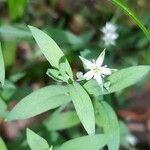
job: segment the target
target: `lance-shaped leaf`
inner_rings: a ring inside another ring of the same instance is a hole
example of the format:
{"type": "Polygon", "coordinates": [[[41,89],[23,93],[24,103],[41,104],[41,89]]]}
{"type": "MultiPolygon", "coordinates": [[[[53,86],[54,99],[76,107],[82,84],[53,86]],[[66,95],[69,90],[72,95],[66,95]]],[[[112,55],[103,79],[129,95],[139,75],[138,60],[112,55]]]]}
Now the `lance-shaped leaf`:
{"type": "Polygon", "coordinates": [[[71,99],[69,96],[67,87],[59,85],[51,85],[53,86],[48,86],[40,89],[32,93],[26,97],[21,100],[13,109],[8,115],[6,119],[6,120],[10,121],[13,120],[22,119],[26,119],[37,115],[49,110],[57,107],[63,104],[68,103],[71,99]]]}
{"type": "Polygon", "coordinates": [[[139,27],[147,37],[150,41],[150,30],[149,32],[141,21],[131,9],[130,11],[130,9],[123,1],[119,0],[111,0],[113,4],[114,4],[118,7],[122,9],[130,18],[131,16],[131,18],[139,27]]]}
{"type": "Polygon", "coordinates": [[[94,95],[102,95],[107,94],[121,90],[134,84],[141,80],[144,76],[148,74],[150,70],[150,66],[144,66],[140,65],[142,66],[135,66],[119,70],[114,73],[107,78],[110,83],[110,86],[108,90],[105,89],[102,91],[100,86],[98,85],[96,81],[92,80],[91,80],[84,84],[84,88],[91,94],[94,95]]]}
{"type": "MultiPolygon", "coordinates": [[[[36,28],[37,27],[29,26],[30,29],[34,38],[36,41],[42,52],[46,58],[52,66],[58,69],[59,67],[59,62],[62,57],[64,57],[64,54],[59,47],[52,38],[42,31],[36,28]]],[[[66,62],[66,66],[65,71],[67,72],[71,79],[73,79],[73,76],[71,68],[67,60],[66,62]]]]}
{"type": "Polygon", "coordinates": [[[70,112],[59,113],[55,115],[50,116],[44,123],[48,130],[51,131],[61,130],[72,127],[79,124],[80,122],[80,121],[75,111],[68,111],[70,112]]]}
{"type": "Polygon", "coordinates": [[[46,140],[37,134],[32,131],[33,130],[27,129],[26,133],[27,137],[27,141],[29,146],[31,150],[48,150],[49,149],[49,145],[46,140]]]}
{"type": "Polygon", "coordinates": [[[85,136],[71,140],[65,143],[60,146],[59,150],[99,150],[105,146],[107,141],[105,136],[102,134],[96,134],[98,135],[85,136]]]}
{"type": "Polygon", "coordinates": [[[1,42],[0,45],[0,81],[3,87],[5,80],[5,72],[4,61],[1,47],[1,42]]]}
{"type": "Polygon", "coordinates": [[[99,101],[95,101],[95,105],[96,119],[96,123],[98,126],[103,128],[104,133],[105,137],[106,135],[107,143],[109,150],[117,150],[119,149],[120,141],[120,129],[117,117],[115,113],[111,107],[104,101],[98,102],[99,101]]]}
{"type": "Polygon", "coordinates": [[[95,133],[95,119],[93,106],[91,100],[89,96],[82,86],[78,83],[77,82],[73,82],[73,84],[70,84],[69,87],[70,95],[72,99],[74,105],[77,113],[80,119],[80,120],[88,134],[91,135],[95,133]]]}

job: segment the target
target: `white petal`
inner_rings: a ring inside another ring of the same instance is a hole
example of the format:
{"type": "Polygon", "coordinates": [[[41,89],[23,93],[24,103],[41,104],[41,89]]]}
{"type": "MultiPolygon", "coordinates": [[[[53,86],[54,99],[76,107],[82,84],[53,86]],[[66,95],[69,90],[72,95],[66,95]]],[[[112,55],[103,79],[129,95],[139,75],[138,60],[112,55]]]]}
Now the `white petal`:
{"type": "Polygon", "coordinates": [[[98,83],[98,84],[102,85],[103,84],[102,79],[100,75],[95,75],[94,77],[98,83]]]}
{"type": "Polygon", "coordinates": [[[105,48],[103,51],[99,56],[96,61],[96,65],[99,66],[101,66],[104,60],[105,54],[105,48]]]}
{"type": "Polygon", "coordinates": [[[93,63],[86,59],[80,56],[78,57],[80,58],[87,69],[92,69],[93,67],[93,63]]]}
{"type": "Polygon", "coordinates": [[[110,75],[112,72],[110,68],[101,67],[103,68],[100,69],[102,70],[102,74],[106,75],[110,75]]]}
{"type": "Polygon", "coordinates": [[[92,71],[88,71],[88,72],[84,74],[83,78],[85,78],[87,80],[93,79],[91,78],[95,75],[94,74],[92,71]]]}

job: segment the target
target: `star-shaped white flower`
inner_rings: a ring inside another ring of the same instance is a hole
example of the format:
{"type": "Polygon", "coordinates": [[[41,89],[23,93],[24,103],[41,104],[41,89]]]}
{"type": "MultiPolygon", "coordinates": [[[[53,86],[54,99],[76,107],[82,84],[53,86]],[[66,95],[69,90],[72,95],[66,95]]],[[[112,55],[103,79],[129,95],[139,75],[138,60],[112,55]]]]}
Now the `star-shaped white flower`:
{"type": "Polygon", "coordinates": [[[104,60],[105,54],[105,50],[103,50],[103,51],[99,56],[96,61],[92,62],[80,56],[79,56],[85,66],[89,71],[83,75],[83,78],[87,80],[89,80],[93,78],[99,83],[97,84],[103,85],[103,83],[102,78],[106,76],[107,75],[111,75],[112,71],[112,69],[108,68],[106,67],[108,66],[102,66],[104,60]]]}

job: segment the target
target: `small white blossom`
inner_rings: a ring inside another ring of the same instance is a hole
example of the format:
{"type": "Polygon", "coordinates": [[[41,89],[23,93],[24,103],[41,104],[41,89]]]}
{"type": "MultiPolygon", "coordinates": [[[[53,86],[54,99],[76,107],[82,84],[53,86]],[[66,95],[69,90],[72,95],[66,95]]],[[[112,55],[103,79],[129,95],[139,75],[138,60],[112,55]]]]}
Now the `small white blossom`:
{"type": "Polygon", "coordinates": [[[126,140],[130,145],[135,146],[137,144],[138,140],[135,136],[131,135],[128,135],[126,138],[126,140]]]}
{"type": "Polygon", "coordinates": [[[81,81],[84,80],[83,72],[78,72],[76,73],[77,81],[81,81]]]}
{"type": "Polygon", "coordinates": [[[118,35],[116,31],[117,29],[116,25],[112,24],[111,22],[107,22],[106,24],[102,29],[103,34],[104,34],[102,38],[105,43],[106,46],[113,45],[115,45],[116,41],[116,40],[118,37],[118,35]]]}
{"type": "Polygon", "coordinates": [[[105,54],[105,50],[103,50],[103,51],[99,56],[96,61],[92,62],[80,56],[79,56],[85,66],[89,71],[83,75],[83,78],[87,80],[89,80],[93,78],[99,83],[97,84],[103,85],[102,78],[103,77],[105,77],[107,75],[111,75],[112,71],[112,69],[108,68],[106,67],[108,66],[102,66],[104,60],[105,54]]]}

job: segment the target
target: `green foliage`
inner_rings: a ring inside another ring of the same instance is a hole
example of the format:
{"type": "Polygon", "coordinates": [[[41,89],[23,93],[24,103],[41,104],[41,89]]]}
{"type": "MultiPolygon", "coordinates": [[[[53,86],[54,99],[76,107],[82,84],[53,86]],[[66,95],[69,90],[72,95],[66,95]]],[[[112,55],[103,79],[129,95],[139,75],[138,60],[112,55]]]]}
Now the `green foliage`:
{"type": "Polygon", "coordinates": [[[57,43],[62,44],[68,44],[76,46],[77,45],[82,45],[83,43],[81,39],[74,34],[68,31],[60,30],[62,29],[57,29],[49,28],[51,29],[46,29],[47,32],[50,33],[51,36],[57,43]]]}
{"type": "Polygon", "coordinates": [[[100,128],[101,126],[104,132],[104,134],[106,137],[108,148],[110,150],[118,150],[120,145],[120,129],[117,117],[115,113],[111,107],[104,101],[101,101],[99,102],[95,100],[95,111],[96,119],[96,123],[100,128]]]}
{"type": "Polygon", "coordinates": [[[1,42],[0,45],[0,81],[3,87],[5,80],[5,70],[3,56],[1,46],[1,42]]]}
{"type": "Polygon", "coordinates": [[[3,45],[3,54],[5,66],[6,68],[15,64],[16,54],[16,50],[17,44],[13,42],[5,42],[3,45]]]}
{"type": "Polygon", "coordinates": [[[5,102],[0,98],[0,118],[4,118],[6,116],[7,112],[7,106],[5,102]]]}
{"type": "Polygon", "coordinates": [[[8,3],[9,13],[12,19],[16,19],[22,16],[24,12],[25,7],[27,2],[27,0],[20,0],[16,2],[15,0],[9,0],[7,1],[8,3]]]}
{"type": "Polygon", "coordinates": [[[128,16],[132,18],[132,19],[140,28],[147,37],[150,41],[150,31],[147,30],[142,22],[141,20],[140,22],[140,20],[135,14],[132,10],[130,10],[126,4],[121,0],[111,0],[113,4],[114,4],[118,7],[122,9],[128,16]]]}
{"type": "Polygon", "coordinates": [[[53,86],[48,86],[35,91],[20,101],[13,109],[8,115],[6,119],[9,121],[14,120],[20,119],[24,119],[32,117],[42,113],[51,109],[53,109],[63,104],[67,103],[71,100],[69,96],[68,95],[68,91],[67,87],[59,85],[51,85],[53,86]]]}
{"type": "MultiPolygon", "coordinates": [[[[62,57],[64,57],[64,55],[60,48],[59,47],[51,37],[50,37],[46,34],[40,30],[34,27],[30,26],[29,27],[30,29],[34,38],[39,46],[42,52],[51,65],[55,68],[59,68],[59,62],[62,57]]],[[[65,70],[68,75],[69,75],[72,80],[73,78],[73,76],[71,68],[67,60],[66,63],[66,70],[65,70]]]]}
{"type": "Polygon", "coordinates": [[[107,81],[111,83],[110,84],[109,90],[104,89],[103,92],[100,87],[95,80],[91,80],[84,84],[84,88],[91,94],[94,95],[98,95],[109,94],[123,89],[132,85],[136,83],[140,80],[147,74],[148,74],[150,70],[150,66],[135,66],[131,67],[119,70],[114,73],[108,77],[107,81]]]}
{"type": "Polygon", "coordinates": [[[0,138],[0,150],[8,150],[6,146],[6,145],[1,137],[0,138]]]}
{"type": "Polygon", "coordinates": [[[0,34],[1,32],[0,36],[6,41],[15,41],[13,42],[19,41],[24,39],[25,40],[33,39],[32,38],[32,34],[27,30],[28,28],[24,26],[20,25],[2,25],[0,28],[0,34]]]}
{"type": "Polygon", "coordinates": [[[29,129],[28,128],[26,132],[28,144],[31,150],[48,150],[49,148],[49,146],[46,140],[35,133],[33,131],[29,129]]]}
{"type": "Polygon", "coordinates": [[[60,146],[59,150],[99,150],[106,145],[106,141],[107,143],[105,135],[101,134],[96,134],[98,135],[85,136],[71,140],[65,143],[61,146],[60,146]]]}
{"type": "Polygon", "coordinates": [[[89,96],[82,86],[78,83],[77,82],[73,82],[73,84],[69,85],[69,87],[70,95],[76,110],[81,122],[83,125],[85,129],[89,135],[93,135],[95,132],[95,119],[93,106],[91,100],[89,96]]]}
{"type": "Polygon", "coordinates": [[[55,69],[48,69],[46,73],[46,74],[54,80],[59,82],[63,80],[63,78],[60,73],[59,70],[55,69]]]}
{"type": "Polygon", "coordinates": [[[64,112],[55,114],[49,117],[44,123],[44,124],[50,132],[51,131],[63,130],[65,129],[76,126],[77,125],[81,122],[80,121],[75,111],[67,111],[69,112],[64,112]]]}

